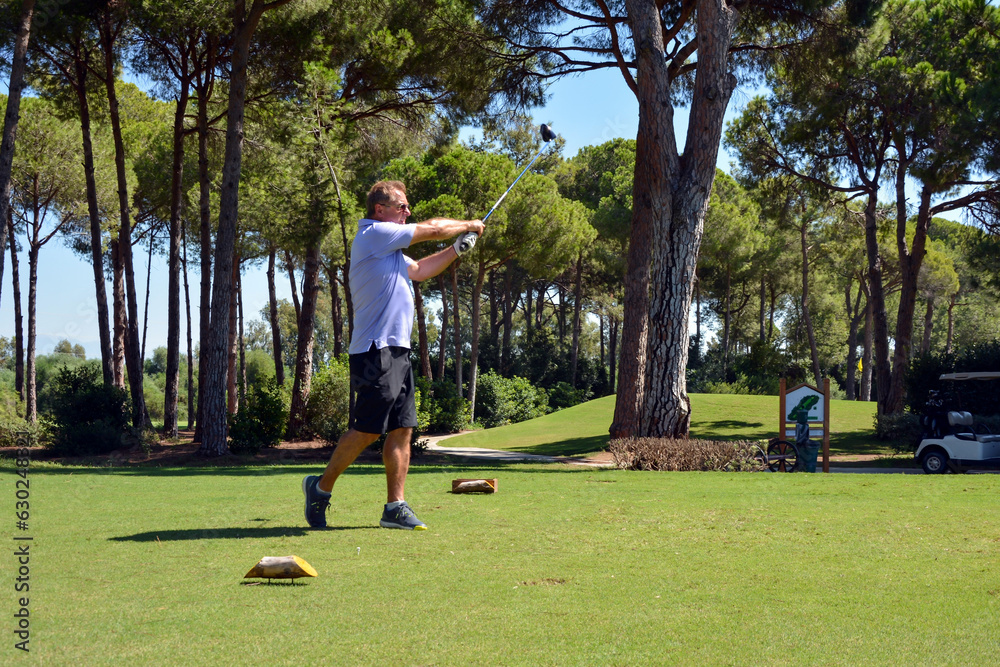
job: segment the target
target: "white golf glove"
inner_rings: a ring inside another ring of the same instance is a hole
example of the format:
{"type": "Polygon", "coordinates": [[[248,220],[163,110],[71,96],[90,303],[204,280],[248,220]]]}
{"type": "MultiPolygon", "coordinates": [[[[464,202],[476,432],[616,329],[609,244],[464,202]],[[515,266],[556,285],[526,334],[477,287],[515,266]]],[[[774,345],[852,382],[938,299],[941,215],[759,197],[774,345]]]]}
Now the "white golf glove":
{"type": "Polygon", "coordinates": [[[478,238],[478,234],[474,232],[466,232],[459,235],[453,246],[458,256],[460,256],[473,249],[478,238]]]}

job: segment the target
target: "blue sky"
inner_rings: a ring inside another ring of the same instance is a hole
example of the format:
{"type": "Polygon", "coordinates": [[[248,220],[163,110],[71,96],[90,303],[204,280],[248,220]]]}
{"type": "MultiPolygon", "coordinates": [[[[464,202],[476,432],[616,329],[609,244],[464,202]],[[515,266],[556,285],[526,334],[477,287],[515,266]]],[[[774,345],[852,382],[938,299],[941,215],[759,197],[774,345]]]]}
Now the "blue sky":
{"type": "MultiPolygon", "coordinates": [[[[544,108],[535,110],[533,116],[537,123],[549,123],[566,141],[564,154],[570,158],[586,145],[596,145],[617,137],[635,138],[638,120],[638,104],[617,71],[607,70],[555,81],[549,89],[549,100],[544,108]]],[[[57,237],[42,249],[39,256],[37,308],[37,354],[49,354],[62,338],[84,347],[88,358],[99,358],[100,350],[92,266],[88,262],[72,252],[57,237]]],[[[146,357],[150,357],[154,348],[166,345],[167,315],[167,272],[165,256],[154,256],[151,273],[151,289],[146,357]]],[[[254,319],[267,302],[267,284],[263,266],[249,268],[244,275],[244,312],[247,320],[254,319]]],[[[14,329],[9,253],[6,259],[0,303],[0,336],[12,337],[14,329]]],[[[19,257],[23,312],[27,323],[27,254],[22,252],[19,257]]],[[[727,117],[732,118],[746,103],[753,91],[738,89],[732,99],[727,117]]],[[[135,258],[137,288],[141,293],[145,291],[146,255],[140,252],[135,258]]],[[[193,270],[191,274],[193,331],[198,332],[197,286],[200,278],[193,270]]],[[[687,110],[679,110],[674,121],[679,139],[683,140],[687,122],[687,110]]],[[[278,298],[290,298],[288,278],[278,278],[278,298]]],[[[728,172],[730,159],[724,150],[720,150],[718,165],[728,172]]]]}

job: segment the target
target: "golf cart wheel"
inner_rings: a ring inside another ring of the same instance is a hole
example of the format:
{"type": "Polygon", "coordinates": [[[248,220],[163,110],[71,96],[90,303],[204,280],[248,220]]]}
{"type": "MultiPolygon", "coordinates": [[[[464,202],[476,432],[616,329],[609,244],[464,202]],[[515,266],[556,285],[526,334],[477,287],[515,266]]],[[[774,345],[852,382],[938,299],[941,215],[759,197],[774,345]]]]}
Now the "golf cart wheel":
{"type": "Polygon", "coordinates": [[[770,444],[767,450],[767,459],[768,469],[772,472],[792,472],[797,468],[798,458],[798,451],[796,445],[790,442],[779,440],[770,444]]]}
{"type": "Polygon", "coordinates": [[[941,474],[948,472],[948,455],[944,452],[940,450],[933,450],[924,454],[922,458],[922,468],[926,474],[941,474]]]}

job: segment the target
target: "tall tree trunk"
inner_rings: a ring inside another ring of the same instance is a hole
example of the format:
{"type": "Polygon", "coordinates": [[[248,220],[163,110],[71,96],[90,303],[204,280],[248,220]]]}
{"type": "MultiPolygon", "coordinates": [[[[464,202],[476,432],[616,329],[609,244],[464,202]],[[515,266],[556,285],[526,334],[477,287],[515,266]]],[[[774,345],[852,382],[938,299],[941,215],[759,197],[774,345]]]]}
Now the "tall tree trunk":
{"type": "Polygon", "coordinates": [[[453,326],[454,352],[454,361],[455,379],[457,390],[457,394],[459,397],[463,396],[463,370],[461,340],[461,329],[460,322],[458,280],[457,269],[461,259],[451,265],[452,296],[453,302],[453,326]]]}
{"type": "Polygon", "coordinates": [[[861,302],[864,292],[863,285],[860,285],[852,307],[851,298],[851,288],[849,283],[845,288],[845,304],[850,324],[847,340],[848,350],[846,362],[846,371],[845,392],[847,400],[856,400],[857,335],[864,312],[861,308],[861,302]]]}
{"type": "Polygon", "coordinates": [[[26,224],[28,241],[29,278],[28,295],[28,321],[26,363],[25,384],[25,420],[32,424],[37,423],[36,362],[37,290],[37,273],[38,255],[40,247],[39,238],[39,232],[42,222],[42,217],[39,209],[37,189],[38,180],[36,175],[34,186],[34,192],[33,213],[31,221],[26,224]]]}
{"type": "Polygon", "coordinates": [[[509,264],[504,267],[502,316],[503,320],[503,326],[500,356],[500,364],[501,374],[508,375],[510,368],[511,346],[511,340],[513,325],[514,295],[513,293],[514,287],[512,275],[513,267],[509,264]]]}
{"type": "Polygon", "coordinates": [[[233,33],[225,155],[220,196],[219,230],[217,236],[211,309],[211,323],[207,344],[202,350],[203,357],[201,371],[205,379],[202,412],[203,419],[201,451],[208,455],[221,455],[227,453],[227,424],[225,411],[226,355],[230,335],[228,315],[232,298],[232,277],[237,232],[239,188],[242,153],[245,102],[247,87],[247,72],[251,39],[261,16],[266,9],[284,4],[284,0],[254,0],[249,12],[245,13],[245,2],[237,2],[233,16],[233,33]]]}
{"type": "Polygon", "coordinates": [[[268,258],[267,278],[269,295],[269,317],[272,339],[273,357],[275,369],[276,382],[280,385],[284,385],[284,365],[282,357],[282,343],[276,296],[275,271],[276,255],[276,248],[271,246],[268,258]]]}
{"type": "MultiPolygon", "coordinates": [[[[4,249],[6,245],[8,232],[12,235],[7,223],[10,212],[11,179],[12,163],[16,141],[16,135],[21,97],[23,91],[27,49],[30,37],[30,30],[34,12],[35,0],[22,0],[21,12],[14,44],[2,139],[0,143],[0,276],[2,276],[4,249]]],[[[16,244],[11,236],[12,253],[16,244]]]]}
{"type": "Polygon", "coordinates": [[[933,319],[934,303],[934,298],[928,298],[924,316],[922,341],[920,351],[924,354],[930,353],[931,339],[933,319]]]}
{"type": "Polygon", "coordinates": [[[297,282],[295,276],[295,264],[292,255],[287,249],[284,253],[286,267],[291,290],[291,295],[297,322],[301,317],[302,308],[298,293],[297,282]]]}
{"type": "Polygon", "coordinates": [[[543,324],[543,313],[545,302],[545,298],[548,292],[548,287],[539,283],[537,290],[537,296],[535,300],[535,312],[534,316],[535,320],[535,326],[540,328],[543,324]]]}
{"type": "Polygon", "coordinates": [[[566,347],[565,342],[566,331],[565,308],[566,296],[561,284],[556,286],[558,299],[558,305],[556,312],[558,339],[558,350],[560,354],[564,353],[566,347]]]}
{"type": "Polygon", "coordinates": [[[524,315],[526,336],[529,340],[533,327],[533,303],[534,287],[533,283],[529,281],[525,288],[524,303],[524,315]]]}
{"type": "Polygon", "coordinates": [[[327,269],[327,275],[330,286],[331,300],[331,315],[334,333],[334,356],[339,358],[343,351],[343,321],[342,306],[340,296],[339,284],[336,267],[337,266],[331,262],[326,263],[327,269]]]}
{"type": "Polygon", "coordinates": [[[238,275],[237,281],[238,335],[239,371],[239,399],[240,405],[246,405],[247,385],[247,371],[245,351],[244,320],[242,282],[242,275],[238,275]]]}
{"type": "Polygon", "coordinates": [[[618,357],[618,341],[620,324],[616,318],[612,318],[609,328],[609,348],[608,352],[609,358],[609,378],[611,393],[615,393],[617,388],[616,385],[618,357]]]}
{"type": "Polygon", "coordinates": [[[926,185],[921,192],[911,250],[907,251],[906,226],[906,205],[905,194],[901,193],[902,187],[897,186],[897,210],[902,206],[902,211],[897,214],[897,246],[900,261],[901,287],[896,321],[891,382],[885,409],[888,414],[897,414],[903,412],[905,400],[905,375],[909,365],[912,342],[915,308],[918,294],[917,283],[920,269],[926,250],[927,233],[930,221],[931,192],[926,185]]]}
{"type": "Polygon", "coordinates": [[[651,201],[642,203],[650,207],[652,262],[650,273],[649,330],[642,435],[654,437],[680,437],[689,434],[690,403],[686,390],[686,370],[689,350],[688,319],[705,214],[714,177],[725,109],[737,80],[728,70],[728,52],[739,11],[720,0],[708,0],[698,3],[696,33],[698,67],[695,76],[690,114],[695,121],[688,125],[683,160],[679,158],[673,130],[670,83],[656,2],[647,3],[644,14],[633,17],[633,30],[640,45],[638,86],[648,88],[639,98],[648,101],[640,105],[640,122],[645,148],[637,150],[637,164],[645,162],[651,201]]]}
{"type": "Polygon", "coordinates": [[[577,261],[575,280],[574,309],[572,328],[571,374],[571,385],[576,389],[581,327],[583,267],[583,255],[581,251],[577,261]]]}
{"type": "Polygon", "coordinates": [[[239,397],[237,389],[237,369],[238,343],[237,330],[239,290],[240,258],[238,252],[234,258],[233,273],[231,278],[234,294],[228,309],[228,329],[230,337],[228,342],[227,359],[226,393],[227,401],[227,415],[233,415],[239,410],[239,397]]]}
{"type": "Polygon", "coordinates": [[[197,94],[198,177],[199,183],[199,247],[200,251],[199,340],[200,353],[197,398],[197,415],[194,442],[203,442],[205,373],[204,355],[209,345],[209,335],[211,324],[212,239],[211,228],[211,185],[209,171],[208,136],[209,131],[208,116],[208,103],[214,91],[215,58],[217,39],[209,34],[207,38],[206,65],[196,77],[194,83],[197,94]]]}
{"type": "Polygon", "coordinates": [[[777,289],[773,284],[769,288],[769,307],[768,324],[767,339],[769,343],[774,340],[774,321],[777,305],[778,294],[777,289]]]}
{"type": "Polygon", "coordinates": [[[882,261],[878,245],[877,214],[877,189],[873,189],[869,195],[865,211],[866,250],[868,259],[868,277],[872,323],[870,328],[873,341],[872,359],[877,387],[878,414],[885,414],[891,375],[890,371],[888,324],[886,313],[885,294],[882,276],[882,261]]]}
{"type": "MultiPolygon", "coordinates": [[[[132,242],[132,233],[125,161],[125,153],[116,88],[113,45],[115,34],[110,8],[103,14],[100,26],[100,32],[104,61],[104,77],[115,149],[115,161],[120,220],[118,239],[118,253],[124,275],[124,293],[126,304],[124,340],[125,361],[132,404],[132,423],[135,428],[142,428],[148,420],[143,391],[143,372],[141,351],[138,333],[138,311],[135,281],[132,242]]],[[[115,286],[116,301],[119,297],[119,289],[115,286]]],[[[116,283],[118,270],[116,265],[116,283]]]]}
{"type": "Polygon", "coordinates": [[[495,280],[496,269],[488,272],[487,284],[487,288],[489,303],[489,318],[488,322],[489,332],[489,342],[497,358],[499,349],[499,321],[498,314],[499,310],[497,302],[496,279],[495,280]]]}
{"type": "Polygon", "coordinates": [[[33,240],[29,244],[28,258],[29,262],[28,315],[25,381],[25,420],[32,424],[37,424],[36,366],[36,320],[37,298],[37,265],[39,248],[37,244],[37,225],[33,240]]]}
{"type": "Polygon", "coordinates": [[[822,387],[822,376],[814,328],[812,322],[809,307],[809,270],[808,247],[808,222],[804,222],[800,229],[800,239],[802,262],[801,268],[802,280],[802,288],[801,305],[803,318],[806,329],[810,350],[813,374],[818,387],[822,387]]]}
{"type": "Polygon", "coordinates": [[[948,315],[947,335],[946,342],[945,351],[948,355],[952,354],[953,350],[954,323],[953,318],[953,310],[956,305],[958,293],[951,295],[947,311],[948,315]]]}
{"type": "Polygon", "coordinates": [[[862,374],[859,400],[867,402],[871,400],[871,394],[873,375],[874,345],[874,319],[873,300],[870,294],[865,294],[868,298],[865,313],[865,333],[863,341],[862,364],[862,374]]]}
{"type": "MultiPolygon", "coordinates": [[[[344,254],[344,261],[342,269],[345,304],[347,309],[349,338],[353,337],[353,301],[349,281],[351,244],[349,244],[347,236],[347,220],[338,176],[326,150],[325,144],[320,140],[318,146],[330,173],[338,203],[338,219],[341,232],[344,254]]],[[[339,298],[334,300],[334,307],[336,314],[334,319],[335,337],[335,349],[339,350],[343,337],[342,329],[339,298]]],[[[336,283],[336,270],[331,260],[329,272],[331,283],[331,289],[335,289],[336,283]]],[[[353,389],[351,403],[353,409],[353,389]]],[[[340,351],[335,352],[338,356],[340,351]]]]}
{"type": "Polygon", "coordinates": [[[303,300],[298,325],[297,349],[294,380],[292,389],[291,404],[287,435],[290,439],[300,437],[306,422],[306,409],[311,386],[316,310],[320,288],[319,281],[320,258],[322,235],[310,245],[306,252],[303,270],[303,300]]]}
{"type": "Polygon", "coordinates": [[[187,430],[193,430],[196,417],[194,378],[193,339],[190,292],[189,288],[186,234],[186,226],[182,226],[182,254],[183,284],[185,300],[186,322],[187,362],[187,399],[188,419],[187,430]]]}
{"type": "Polygon", "coordinates": [[[421,374],[429,380],[433,380],[433,376],[430,362],[426,320],[424,307],[424,303],[421,286],[419,282],[413,282],[414,299],[418,329],[418,342],[420,362],[421,374]]]}
{"type": "Polygon", "coordinates": [[[149,244],[147,260],[147,272],[145,290],[145,295],[143,317],[143,328],[141,342],[140,360],[145,360],[145,354],[148,329],[150,291],[151,287],[151,268],[155,233],[155,229],[151,226],[149,230],[149,244]]]}
{"type": "Polygon", "coordinates": [[[624,280],[624,317],[622,331],[622,354],[618,372],[618,387],[614,416],[609,430],[611,439],[638,437],[641,432],[642,413],[645,400],[647,339],[649,319],[650,245],[655,216],[671,209],[662,198],[670,191],[664,177],[677,171],[675,167],[663,164],[661,158],[669,160],[676,149],[673,128],[673,112],[659,12],[655,4],[646,0],[627,0],[626,5],[637,49],[638,70],[639,132],[637,136],[631,228],[624,280]]]}
{"type": "Polygon", "coordinates": [[[731,280],[731,269],[727,266],[726,273],[725,290],[723,304],[724,308],[722,345],[723,353],[723,371],[724,377],[727,373],[730,354],[730,343],[731,315],[731,295],[732,291],[731,280]]]}
{"type": "Polygon", "coordinates": [[[113,333],[112,338],[114,386],[125,389],[125,332],[127,325],[124,289],[124,271],[119,240],[115,239],[111,241],[112,283],[112,311],[113,333]]]}
{"type": "Polygon", "coordinates": [[[12,211],[9,205],[7,209],[6,224],[11,255],[12,295],[14,311],[15,339],[15,387],[20,399],[25,400],[24,376],[25,372],[25,362],[24,335],[19,274],[19,265],[16,248],[17,244],[14,232],[12,211]]]}
{"type": "Polygon", "coordinates": [[[696,335],[695,333],[696,346],[693,351],[696,360],[701,361],[702,336],[701,331],[701,317],[702,307],[700,285],[700,280],[696,274],[695,281],[695,315],[696,335]]]}
{"type": "Polygon", "coordinates": [[[766,277],[762,274],[760,282],[759,297],[759,333],[758,340],[762,343],[766,342],[766,277]]]}
{"type": "Polygon", "coordinates": [[[603,369],[606,364],[606,345],[605,328],[606,319],[602,311],[598,311],[599,337],[599,363],[603,369]]]}
{"type": "Polygon", "coordinates": [[[470,416],[475,421],[476,393],[478,374],[478,364],[481,330],[480,324],[481,308],[481,296],[485,281],[486,272],[485,263],[480,262],[472,295],[471,334],[471,348],[469,366],[468,398],[470,405],[470,416]]]}
{"type": "Polygon", "coordinates": [[[184,124],[190,89],[190,79],[188,73],[187,50],[182,50],[179,66],[182,76],[179,82],[179,95],[175,108],[173,132],[168,261],[168,306],[166,380],[164,395],[164,421],[163,432],[169,438],[176,438],[178,434],[179,361],[180,339],[180,254],[182,218],[181,214],[183,191],[184,124]]]}
{"type": "Polygon", "coordinates": [[[437,276],[438,285],[441,294],[442,312],[442,319],[441,330],[439,334],[439,350],[438,367],[436,377],[441,380],[444,379],[446,364],[446,353],[448,337],[449,315],[449,310],[448,297],[443,273],[437,276]]]}
{"type": "Polygon", "coordinates": [[[75,59],[76,83],[75,87],[79,107],[90,230],[91,255],[94,275],[99,336],[101,349],[102,370],[104,385],[111,386],[114,380],[113,357],[106,288],[104,274],[103,243],[100,212],[97,195],[93,149],[91,134],[89,104],[86,93],[87,65],[78,49],[75,59]]]}

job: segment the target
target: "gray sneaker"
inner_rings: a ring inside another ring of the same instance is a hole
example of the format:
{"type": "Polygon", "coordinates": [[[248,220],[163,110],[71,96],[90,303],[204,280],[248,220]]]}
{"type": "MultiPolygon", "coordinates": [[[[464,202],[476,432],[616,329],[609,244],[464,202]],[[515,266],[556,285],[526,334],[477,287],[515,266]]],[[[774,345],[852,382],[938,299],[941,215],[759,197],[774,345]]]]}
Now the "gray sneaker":
{"type": "Polygon", "coordinates": [[[388,505],[384,510],[380,523],[380,527],[410,530],[427,530],[427,526],[417,518],[410,507],[404,502],[392,510],[388,509],[388,505]]]}
{"type": "Polygon", "coordinates": [[[303,479],[302,487],[305,498],[305,518],[310,527],[315,528],[325,528],[327,525],[325,514],[330,502],[331,495],[322,493],[317,487],[320,476],[310,475],[303,479]]]}

